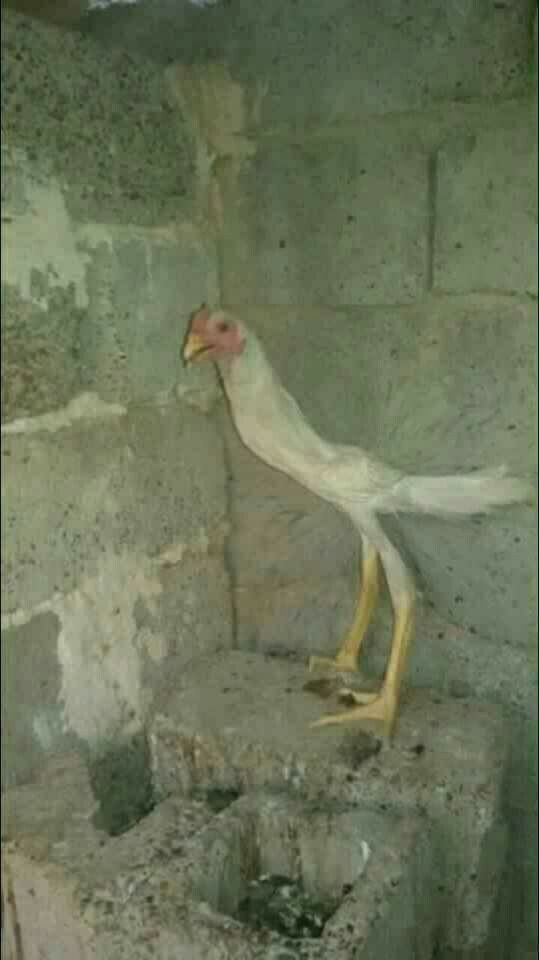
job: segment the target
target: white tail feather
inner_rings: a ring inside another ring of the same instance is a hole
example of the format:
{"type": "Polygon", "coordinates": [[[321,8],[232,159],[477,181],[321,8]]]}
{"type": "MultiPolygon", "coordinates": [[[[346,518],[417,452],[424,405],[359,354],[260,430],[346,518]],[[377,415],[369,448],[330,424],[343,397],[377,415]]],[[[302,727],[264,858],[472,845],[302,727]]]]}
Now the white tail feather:
{"type": "Polygon", "coordinates": [[[419,476],[408,476],[399,481],[394,488],[389,499],[388,508],[397,511],[438,515],[469,515],[489,512],[491,509],[516,503],[529,502],[535,498],[535,492],[530,483],[515,477],[508,475],[505,467],[501,467],[467,474],[435,477],[419,476]]]}

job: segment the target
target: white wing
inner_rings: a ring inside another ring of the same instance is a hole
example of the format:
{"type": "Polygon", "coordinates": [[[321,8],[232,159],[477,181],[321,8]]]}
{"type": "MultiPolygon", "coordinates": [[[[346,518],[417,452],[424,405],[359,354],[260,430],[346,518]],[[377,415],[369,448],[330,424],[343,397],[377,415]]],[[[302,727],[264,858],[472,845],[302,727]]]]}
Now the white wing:
{"type": "Polygon", "coordinates": [[[341,505],[345,508],[353,503],[368,506],[375,510],[377,504],[381,504],[403,474],[377,460],[371,455],[356,446],[335,445],[333,449],[335,454],[334,459],[328,464],[320,465],[315,482],[319,495],[341,505]]]}

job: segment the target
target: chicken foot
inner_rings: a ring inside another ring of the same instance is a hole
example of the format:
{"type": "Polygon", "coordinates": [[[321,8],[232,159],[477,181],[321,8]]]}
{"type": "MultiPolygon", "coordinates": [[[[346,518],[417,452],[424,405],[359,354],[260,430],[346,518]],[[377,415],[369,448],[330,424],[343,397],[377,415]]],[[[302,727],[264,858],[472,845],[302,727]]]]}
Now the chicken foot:
{"type": "Polygon", "coordinates": [[[386,737],[391,737],[394,729],[402,683],[407,661],[414,620],[414,604],[412,602],[396,610],[391,651],[387,670],[381,690],[375,694],[357,692],[346,688],[340,691],[339,697],[357,705],[347,710],[334,714],[329,714],[318,719],[310,726],[317,727],[354,722],[371,721],[380,723],[386,737]]]}
{"type": "Polygon", "coordinates": [[[390,738],[394,730],[403,678],[407,664],[410,644],[414,626],[415,592],[413,581],[399,553],[384,532],[375,516],[362,514],[356,521],[362,535],[364,566],[364,582],[354,623],[366,623],[361,634],[356,634],[356,658],[364,636],[367,623],[364,618],[360,619],[360,610],[362,606],[370,615],[376,598],[378,579],[378,555],[381,559],[392,603],[394,620],[392,640],[388,663],[381,689],[375,693],[359,692],[346,688],[340,691],[339,697],[356,705],[340,713],[325,715],[311,725],[316,727],[353,722],[374,721],[380,724],[386,737],[390,738]],[[370,602],[362,599],[366,588],[370,602]]]}
{"type": "MultiPolygon", "coordinates": [[[[358,660],[363,642],[377,599],[379,591],[379,566],[378,551],[363,537],[362,561],[362,574],[353,621],[335,658],[315,656],[309,658],[309,672],[319,667],[331,669],[338,672],[353,672],[358,670],[358,660]]],[[[363,695],[372,698],[372,694],[363,695]]]]}

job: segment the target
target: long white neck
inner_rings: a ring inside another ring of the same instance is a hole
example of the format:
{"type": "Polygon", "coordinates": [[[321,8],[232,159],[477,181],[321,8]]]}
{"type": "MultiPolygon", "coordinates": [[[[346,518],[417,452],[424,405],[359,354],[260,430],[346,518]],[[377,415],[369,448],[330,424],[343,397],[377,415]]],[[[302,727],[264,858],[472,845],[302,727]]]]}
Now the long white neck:
{"type": "Polygon", "coordinates": [[[245,400],[249,393],[264,389],[275,389],[279,387],[283,389],[278,378],[270,364],[261,343],[255,335],[249,332],[242,353],[235,356],[220,358],[217,363],[224,387],[230,402],[234,410],[237,403],[245,400]]]}
{"type": "Polygon", "coordinates": [[[241,355],[217,361],[231,409],[232,417],[239,434],[246,446],[262,460],[307,485],[311,486],[314,464],[326,463],[333,455],[331,447],[309,425],[297,403],[285,389],[270,364],[260,343],[250,331],[246,336],[244,349],[241,355]]]}

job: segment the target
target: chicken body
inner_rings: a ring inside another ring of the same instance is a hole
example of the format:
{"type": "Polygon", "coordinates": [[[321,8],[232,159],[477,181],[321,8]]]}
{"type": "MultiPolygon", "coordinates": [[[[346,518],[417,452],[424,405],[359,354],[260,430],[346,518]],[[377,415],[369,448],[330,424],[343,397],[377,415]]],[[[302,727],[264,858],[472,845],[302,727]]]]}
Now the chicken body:
{"type": "Polygon", "coordinates": [[[311,657],[310,667],[322,666],[343,671],[356,670],[360,651],[378,594],[380,560],[384,571],[394,610],[394,627],[390,656],[381,689],[376,693],[359,693],[344,689],[340,695],[356,704],[351,709],[322,717],[316,725],[366,720],[380,722],[387,736],[393,731],[414,622],[415,592],[413,582],[404,562],[382,528],[376,514],[400,511],[446,515],[484,513],[493,507],[528,500],[532,494],[529,484],[508,475],[503,468],[453,476],[435,477],[408,476],[380,462],[359,447],[333,444],[320,437],[306,420],[298,404],[283,387],[256,336],[235,316],[203,307],[193,315],[184,350],[185,360],[207,357],[217,362],[235,426],[244,444],[263,461],[286,474],[349,516],[362,540],[362,574],[354,618],[336,658],[311,657]]]}
{"type": "Polygon", "coordinates": [[[391,492],[403,475],[379,462],[358,447],[333,444],[322,439],[307,422],[298,404],[285,389],[270,365],[259,340],[251,332],[241,357],[231,359],[227,357],[216,360],[230,405],[231,415],[238,432],[245,445],[263,461],[288,475],[317,495],[352,516],[360,512],[363,506],[369,512],[386,509],[391,499],[391,492]]]}

